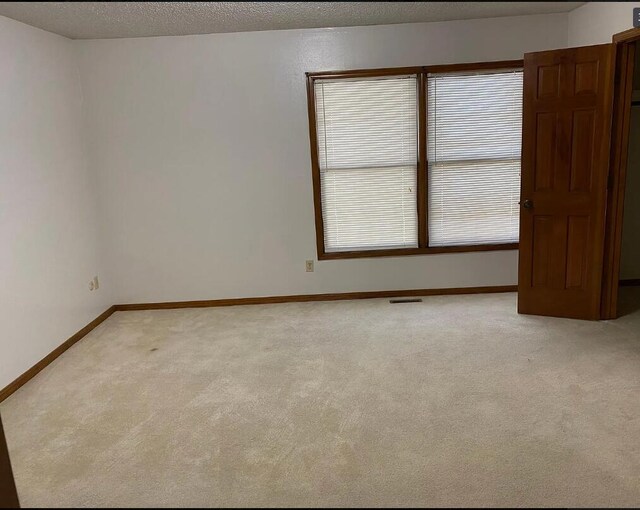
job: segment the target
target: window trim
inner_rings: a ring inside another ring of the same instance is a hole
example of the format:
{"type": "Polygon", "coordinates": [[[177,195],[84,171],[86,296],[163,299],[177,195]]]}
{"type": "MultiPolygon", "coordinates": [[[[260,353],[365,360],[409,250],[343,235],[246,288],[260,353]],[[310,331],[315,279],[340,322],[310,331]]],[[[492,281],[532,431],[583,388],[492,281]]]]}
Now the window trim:
{"type": "Polygon", "coordinates": [[[524,60],[515,60],[409,67],[313,72],[306,72],[307,96],[313,191],[317,256],[319,260],[343,259],[373,257],[389,257],[415,255],[507,250],[517,250],[520,243],[514,243],[428,247],[428,213],[427,200],[428,196],[427,125],[427,74],[434,73],[493,70],[524,67],[524,60]],[[357,78],[404,75],[417,75],[418,81],[418,147],[417,182],[418,247],[369,250],[326,252],[324,242],[324,225],[322,213],[322,203],[317,134],[317,121],[315,111],[315,81],[319,79],[335,78],[357,78]]]}

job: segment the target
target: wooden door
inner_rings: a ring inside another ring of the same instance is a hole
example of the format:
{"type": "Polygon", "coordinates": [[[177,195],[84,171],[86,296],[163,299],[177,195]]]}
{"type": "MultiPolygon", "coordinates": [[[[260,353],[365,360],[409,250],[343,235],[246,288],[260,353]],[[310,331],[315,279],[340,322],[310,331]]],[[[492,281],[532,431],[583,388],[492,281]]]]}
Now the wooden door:
{"type": "Polygon", "coordinates": [[[613,79],[613,44],[557,50],[525,54],[524,65],[523,132],[518,301],[519,313],[586,319],[599,319],[600,310],[607,181],[608,177],[613,79]]]}

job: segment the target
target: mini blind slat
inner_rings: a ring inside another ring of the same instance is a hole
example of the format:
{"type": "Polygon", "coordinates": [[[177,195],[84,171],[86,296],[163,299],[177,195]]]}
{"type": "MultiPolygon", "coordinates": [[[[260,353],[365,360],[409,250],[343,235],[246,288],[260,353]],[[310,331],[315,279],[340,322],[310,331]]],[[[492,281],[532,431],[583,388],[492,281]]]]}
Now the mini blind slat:
{"type": "Polygon", "coordinates": [[[428,132],[427,142],[429,169],[429,246],[446,246],[509,243],[518,241],[522,110],[522,70],[473,74],[434,74],[428,76],[428,132]]]}
{"type": "Polygon", "coordinates": [[[318,158],[321,175],[321,188],[325,251],[366,250],[384,248],[417,247],[417,196],[416,191],[417,169],[417,78],[412,76],[368,79],[316,80],[315,85],[318,158]]]}

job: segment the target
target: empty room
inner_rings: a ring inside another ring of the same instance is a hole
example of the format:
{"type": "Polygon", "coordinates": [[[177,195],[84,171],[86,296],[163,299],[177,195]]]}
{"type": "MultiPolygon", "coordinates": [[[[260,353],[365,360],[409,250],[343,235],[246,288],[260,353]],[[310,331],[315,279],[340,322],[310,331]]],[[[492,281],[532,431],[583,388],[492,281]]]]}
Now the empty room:
{"type": "Polygon", "coordinates": [[[640,501],[640,2],[0,2],[0,507],[638,507],[640,501]]]}

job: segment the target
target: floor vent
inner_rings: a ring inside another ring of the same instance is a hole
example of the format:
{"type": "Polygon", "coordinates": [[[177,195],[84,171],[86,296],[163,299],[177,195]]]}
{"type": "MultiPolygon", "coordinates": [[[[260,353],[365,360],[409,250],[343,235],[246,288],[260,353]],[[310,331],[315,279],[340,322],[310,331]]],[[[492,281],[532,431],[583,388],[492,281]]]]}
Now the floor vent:
{"type": "Polygon", "coordinates": [[[398,298],[396,299],[391,299],[388,301],[392,304],[409,303],[423,302],[421,298],[398,298]]]}

